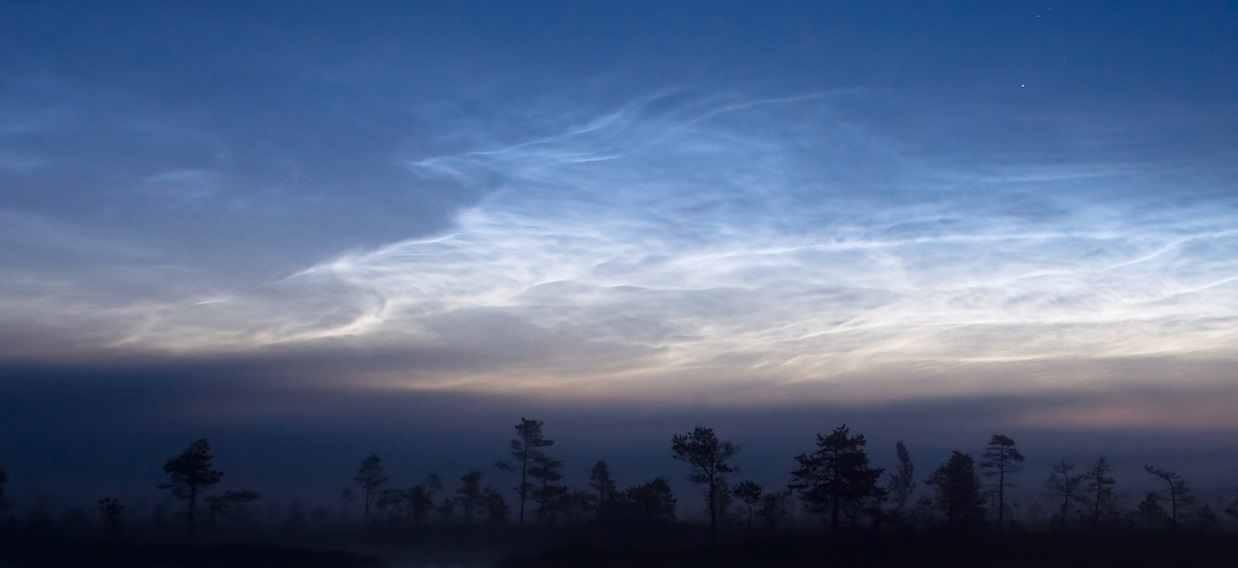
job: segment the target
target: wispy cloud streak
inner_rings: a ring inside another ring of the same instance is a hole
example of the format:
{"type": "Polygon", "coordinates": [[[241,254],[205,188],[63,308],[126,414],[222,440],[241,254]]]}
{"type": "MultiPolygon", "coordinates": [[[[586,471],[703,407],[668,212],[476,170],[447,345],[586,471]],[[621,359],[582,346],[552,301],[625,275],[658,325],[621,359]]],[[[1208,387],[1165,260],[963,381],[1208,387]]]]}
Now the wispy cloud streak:
{"type": "MultiPolygon", "coordinates": [[[[1232,355],[1238,320],[1238,231],[1230,202],[1171,201],[1152,209],[1145,193],[1111,199],[1139,171],[1122,164],[993,164],[980,155],[971,171],[904,150],[881,133],[880,123],[858,121],[840,110],[851,93],[769,99],[688,101],[669,93],[644,99],[560,133],[501,147],[408,161],[417,176],[492,190],[481,203],[460,213],[450,232],[337,256],[271,286],[270,293],[199,302],[187,315],[180,307],[130,342],[192,349],[342,338],[450,344],[479,329],[444,324],[467,313],[517,319],[530,329],[621,347],[609,365],[645,375],[732,365],[784,382],[810,381],[900,362],[957,363],[1204,353],[1232,355]]],[[[551,360],[538,373],[565,373],[551,360]]]]}
{"type": "MultiPolygon", "coordinates": [[[[769,99],[663,91],[592,115],[583,103],[562,102],[579,123],[526,139],[402,161],[416,183],[436,184],[484,196],[457,214],[448,231],[333,256],[277,281],[241,289],[186,287],[191,293],[95,306],[46,300],[41,305],[111,323],[110,348],[211,352],[330,342],[474,351],[494,368],[438,376],[426,385],[539,384],[548,380],[594,385],[633,380],[705,381],[722,374],[781,384],[836,380],[879,369],[1021,361],[1233,354],[1238,318],[1238,237],[1234,201],[1196,188],[1167,187],[1153,165],[1098,159],[1075,162],[1020,160],[976,146],[962,163],[947,142],[939,149],[911,143],[877,115],[856,110],[857,104],[897,104],[878,93],[851,89],[769,99]]],[[[206,170],[180,168],[150,175],[142,191],[168,190],[208,199],[219,177],[206,170]]],[[[476,140],[503,140],[498,133],[470,132],[476,140]]]]}

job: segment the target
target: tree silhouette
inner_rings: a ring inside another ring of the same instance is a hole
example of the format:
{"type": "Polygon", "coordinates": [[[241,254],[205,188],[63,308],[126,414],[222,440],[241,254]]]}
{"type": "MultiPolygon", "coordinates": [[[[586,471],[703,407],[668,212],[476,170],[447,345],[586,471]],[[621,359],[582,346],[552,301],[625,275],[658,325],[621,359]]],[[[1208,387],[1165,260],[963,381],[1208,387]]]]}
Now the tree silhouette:
{"type": "Polygon", "coordinates": [[[1027,501],[1026,507],[1023,508],[1022,517],[1023,521],[1030,525],[1040,525],[1045,522],[1047,514],[1050,523],[1059,523],[1057,515],[1046,513],[1045,501],[1038,496],[1030,496],[1027,501]]]}
{"type": "Polygon", "coordinates": [[[773,529],[778,527],[789,517],[790,509],[788,502],[791,496],[791,490],[786,490],[782,491],[777,491],[765,492],[762,498],[757,514],[762,520],[766,528],[773,529]]]}
{"type": "Polygon", "coordinates": [[[1058,516],[1063,526],[1069,524],[1069,514],[1072,504],[1083,499],[1080,491],[1086,475],[1074,473],[1075,466],[1063,460],[1052,466],[1050,475],[1046,481],[1046,488],[1051,494],[1061,500],[1058,516]]]}
{"type": "Polygon", "coordinates": [[[100,520],[109,533],[116,534],[120,530],[125,507],[117,498],[111,497],[100,498],[96,503],[100,520]]]}
{"type": "Polygon", "coordinates": [[[1116,480],[1112,475],[1112,468],[1103,456],[1084,474],[1091,510],[1091,522],[1094,527],[1099,525],[1105,512],[1112,505],[1116,480]]]}
{"type": "Polygon", "coordinates": [[[362,500],[364,504],[363,517],[367,522],[370,518],[370,510],[379,490],[389,480],[385,473],[381,458],[376,453],[372,453],[362,461],[353,481],[362,489],[362,500]]]}
{"type": "Polygon", "coordinates": [[[250,490],[231,490],[220,495],[207,497],[208,515],[210,525],[216,524],[218,517],[237,513],[249,505],[259,500],[260,496],[257,492],[250,490]]]}
{"type": "Polygon", "coordinates": [[[608,465],[605,461],[600,460],[593,465],[590,473],[589,484],[592,489],[596,493],[598,510],[600,515],[603,508],[614,499],[616,491],[616,485],[611,476],[608,465]]]}
{"type": "Polygon", "coordinates": [[[817,434],[817,448],[812,454],[801,454],[795,457],[797,468],[791,472],[792,480],[788,487],[799,492],[808,510],[818,514],[828,514],[830,530],[838,530],[840,514],[861,504],[865,499],[883,499],[886,491],[878,486],[883,469],[870,467],[866,449],[866,440],[862,434],[851,435],[849,428],[844,423],[828,435],[817,434]]]}
{"type": "Polygon", "coordinates": [[[1192,526],[1197,530],[1206,532],[1215,530],[1220,525],[1220,520],[1217,514],[1206,502],[1197,509],[1192,517],[1192,526]]]}
{"type": "Polygon", "coordinates": [[[522,417],[520,423],[515,425],[516,437],[510,441],[510,449],[515,465],[500,460],[496,465],[501,469],[507,471],[518,470],[520,478],[519,484],[516,488],[519,501],[519,523],[523,525],[525,518],[525,508],[532,486],[529,482],[529,468],[534,465],[536,460],[547,457],[542,449],[552,446],[555,442],[544,438],[542,421],[528,419],[522,417]]]}
{"type": "Polygon", "coordinates": [[[430,514],[434,509],[435,497],[442,489],[442,483],[437,474],[432,473],[420,484],[416,485],[409,490],[408,501],[411,516],[415,525],[422,526],[428,519],[430,514]]]}
{"type": "Polygon", "coordinates": [[[1006,489],[1015,487],[1011,476],[1021,471],[1024,456],[1018,451],[1014,440],[1004,434],[994,434],[983,452],[980,467],[985,477],[996,478],[995,490],[997,501],[998,524],[1000,528],[1005,528],[1005,499],[1006,489]]]}
{"type": "Polygon", "coordinates": [[[1145,526],[1157,528],[1163,528],[1167,524],[1173,525],[1169,514],[1161,504],[1162,496],[1155,492],[1148,492],[1143,500],[1137,505],[1136,514],[1139,519],[1145,526]]]}
{"type": "Polygon", "coordinates": [[[501,524],[507,522],[510,515],[510,509],[501,493],[492,487],[486,487],[483,491],[481,497],[481,502],[486,514],[487,521],[493,524],[501,524]]]}
{"type": "Polygon", "coordinates": [[[725,522],[728,517],[734,498],[729,483],[724,481],[719,486],[714,495],[714,509],[717,513],[720,524],[725,522]]]}
{"type": "Polygon", "coordinates": [[[220,481],[223,476],[222,472],[213,469],[213,455],[207,439],[198,439],[180,454],[169,459],[162,468],[169,477],[169,482],[158,486],[162,489],[169,490],[174,497],[186,501],[188,529],[191,535],[196,534],[196,514],[199,495],[220,481]]]}
{"type": "Polygon", "coordinates": [[[1151,465],[1145,465],[1145,471],[1165,483],[1168,490],[1168,495],[1170,503],[1169,518],[1171,528],[1177,529],[1179,508],[1189,503],[1191,499],[1191,493],[1183,478],[1177,473],[1161,469],[1151,465]]]}
{"type": "Polygon", "coordinates": [[[424,524],[428,518],[429,514],[433,508],[434,500],[434,494],[423,484],[419,484],[410,489],[409,505],[412,518],[415,525],[420,526],[424,524]]]}
{"type": "Polygon", "coordinates": [[[563,499],[567,493],[567,488],[559,482],[563,479],[562,470],[562,462],[543,453],[534,456],[527,473],[528,477],[533,480],[532,498],[537,505],[538,520],[552,524],[563,504],[563,499]]]}
{"type": "Polygon", "coordinates": [[[439,502],[435,509],[440,518],[444,522],[451,522],[454,518],[457,502],[454,498],[444,496],[439,502]]]}
{"type": "Polygon", "coordinates": [[[761,486],[755,482],[750,480],[745,480],[735,485],[731,492],[745,505],[746,513],[746,525],[751,530],[755,511],[761,502],[763,490],[761,486]]]}
{"type": "Polygon", "coordinates": [[[951,457],[924,482],[935,489],[934,503],[945,516],[948,525],[955,528],[964,528],[979,520],[983,512],[980,481],[977,475],[973,458],[969,455],[953,450],[951,457]]]}
{"type": "Polygon", "coordinates": [[[466,473],[460,477],[460,484],[456,491],[456,499],[462,511],[466,524],[472,524],[475,513],[483,503],[483,492],[481,484],[482,472],[474,470],[466,473]]]}
{"type": "Polygon", "coordinates": [[[388,520],[398,522],[409,515],[410,504],[410,496],[407,491],[399,489],[384,489],[379,493],[374,502],[374,506],[375,510],[388,520]]]}
{"type": "Polygon", "coordinates": [[[409,513],[415,526],[422,526],[428,518],[429,514],[433,507],[434,500],[433,496],[422,483],[412,487],[408,493],[408,501],[409,513]]]}
{"type": "Polygon", "coordinates": [[[561,503],[558,509],[564,513],[570,522],[577,523],[582,521],[597,510],[598,505],[597,496],[590,490],[576,489],[566,491],[561,498],[561,503]]]}
{"type": "Polygon", "coordinates": [[[624,505],[629,506],[641,521],[647,523],[655,523],[672,522],[676,520],[675,509],[676,501],[671,488],[664,478],[658,477],[649,482],[629,488],[624,493],[624,505]]]}
{"type": "Polygon", "coordinates": [[[914,465],[911,460],[910,455],[903,441],[896,441],[896,455],[898,464],[890,476],[888,491],[893,501],[895,513],[901,514],[914,491],[915,484],[914,473],[914,465]]]}
{"type": "Polygon", "coordinates": [[[740,449],[731,442],[719,440],[712,428],[698,427],[691,432],[683,434],[677,434],[672,437],[672,454],[674,459],[685,462],[691,466],[690,481],[706,486],[706,497],[710,523],[711,538],[716,539],[719,508],[718,492],[726,483],[726,475],[737,470],[730,462],[740,449]]]}

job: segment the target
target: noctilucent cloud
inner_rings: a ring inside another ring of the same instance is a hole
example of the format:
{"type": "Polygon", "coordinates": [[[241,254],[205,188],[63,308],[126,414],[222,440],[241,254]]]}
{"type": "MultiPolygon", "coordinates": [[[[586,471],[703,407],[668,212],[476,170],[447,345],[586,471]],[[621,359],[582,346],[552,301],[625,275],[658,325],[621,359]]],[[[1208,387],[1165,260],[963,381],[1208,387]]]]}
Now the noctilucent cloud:
{"type": "MultiPolygon", "coordinates": [[[[1238,353],[1238,55],[1232,3],[681,3],[634,6],[566,2],[312,7],[120,4],[81,8],[14,2],[0,27],[0,333],[0,356],[13,361],[197,360],[214,357],[274,357],[302,367],[305,380],[341,388],[481,392],[592,400],[711,400],[742,405],[815,400],[883,401],[1015,393],[1116,392],[1126,386],[1223,389],[1233,380],[1223,363],[1238,353]],[[352,370],[315,377],[313,361],[338,355],[370,360],[352,370]],[[1165,361],[1195,361],[1192,371],[1159,375],[1165,361]]],[[[1116,394],[1096,407],[1026,411],[1023,422],[1107,426],[1174,422],[1144,401],[1116,394]]],[[[1238,426],[1227,413],[1213,408],[1215,423],[1238,426]]]]}

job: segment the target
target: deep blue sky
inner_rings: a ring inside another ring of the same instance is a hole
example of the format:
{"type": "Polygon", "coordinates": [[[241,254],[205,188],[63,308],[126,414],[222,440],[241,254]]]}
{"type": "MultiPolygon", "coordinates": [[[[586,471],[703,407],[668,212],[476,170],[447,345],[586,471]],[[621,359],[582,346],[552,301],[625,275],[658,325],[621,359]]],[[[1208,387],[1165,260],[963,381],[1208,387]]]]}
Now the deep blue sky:
{"type": "Polygon", "coordinates": [[[1233,363],[1238,324],[1238,10],[1232,2],[996,2],[344,3],[167,5],[6,2],[0,20],[0,338],[0,459],[29,490],[54,492],[94,462],[100,473],[83,492],[138,492],[157,475],[159,458],[198,435],[253,458],[231,466],[238,478],[321,495],[346,481],[353,461],[373,447],[410,472],[490,464],[518,416],[536,413],[561,426],[561,446],[584,472],[585,448],[612,455],[631,476],[675,472],[662,446],[672,432],[706,420],[748,446],[753,475],[774,482],[813,432],[845,420],[868,428],[876,444],[906,438],[931,463],[952,447],[975,448],[996,428],[1027,441],[1045,462],[1065,455],[1087,460],[1106,445],[1132,469],[1151,459],[1218,480],[1236,428],[1233,363]],[[322,475],[306,474],[301,462],[323,463],[322,475]]]}

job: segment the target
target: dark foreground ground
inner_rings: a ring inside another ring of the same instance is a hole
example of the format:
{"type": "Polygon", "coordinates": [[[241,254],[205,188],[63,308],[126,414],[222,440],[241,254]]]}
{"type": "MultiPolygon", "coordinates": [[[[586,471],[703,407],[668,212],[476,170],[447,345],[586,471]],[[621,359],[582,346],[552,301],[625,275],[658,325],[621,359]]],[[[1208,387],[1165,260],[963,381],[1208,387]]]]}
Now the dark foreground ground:
{"type": "Polygon", "coordinates": [[[651,542],[580,541],[549,548],[538,553],[509,557],[499,565],[506,567],[577,567],[582,566],[627,567],[759,567],[768,566],[805,567],[942,568],[999,566],[1008,568],[1077,567],[1213,567],[1238,566],[1238,535],[1221,533],[1201,534],[1136,533],[1040,533],[961,535],[943,532],[869,535],[786,534],[725,541],[713,546],[673,542],[670,538],[651,542]]]}
{"type": "Polygon", "coordinates": [[[77,567],[108,566],[143,568],[148,567],[234,567],[300,566],[310,568],[325,567],[380,567],[388,565],[377,557],[354,553],[348,551],[254,543],[242,543],[199,545],[175,544],[155,544],[78,542],[51,548],[21,545],[0,555],[0,567],[51,566],[77,567]]]}
{"type": "Polygon", "coordinates": [[[549,532],[538,530],[443,534],[415,537],[387,534],[345,535],[341,533],[257,540],[240,535],[186,542],[166,542],[62,535],[16,536],[0,540],[0,567],[72,566],[175,567],[483,567],[762,567],[980,567],[1238,567],[1238,533],[1105,532],[1026,532],[962,534],[946,532],[862,533],[829,535],[821,532],[767,533],[729,533],[716,545],[697,527],[664,527],[659,530],[620,530],[591,527],[549,532]]]}

